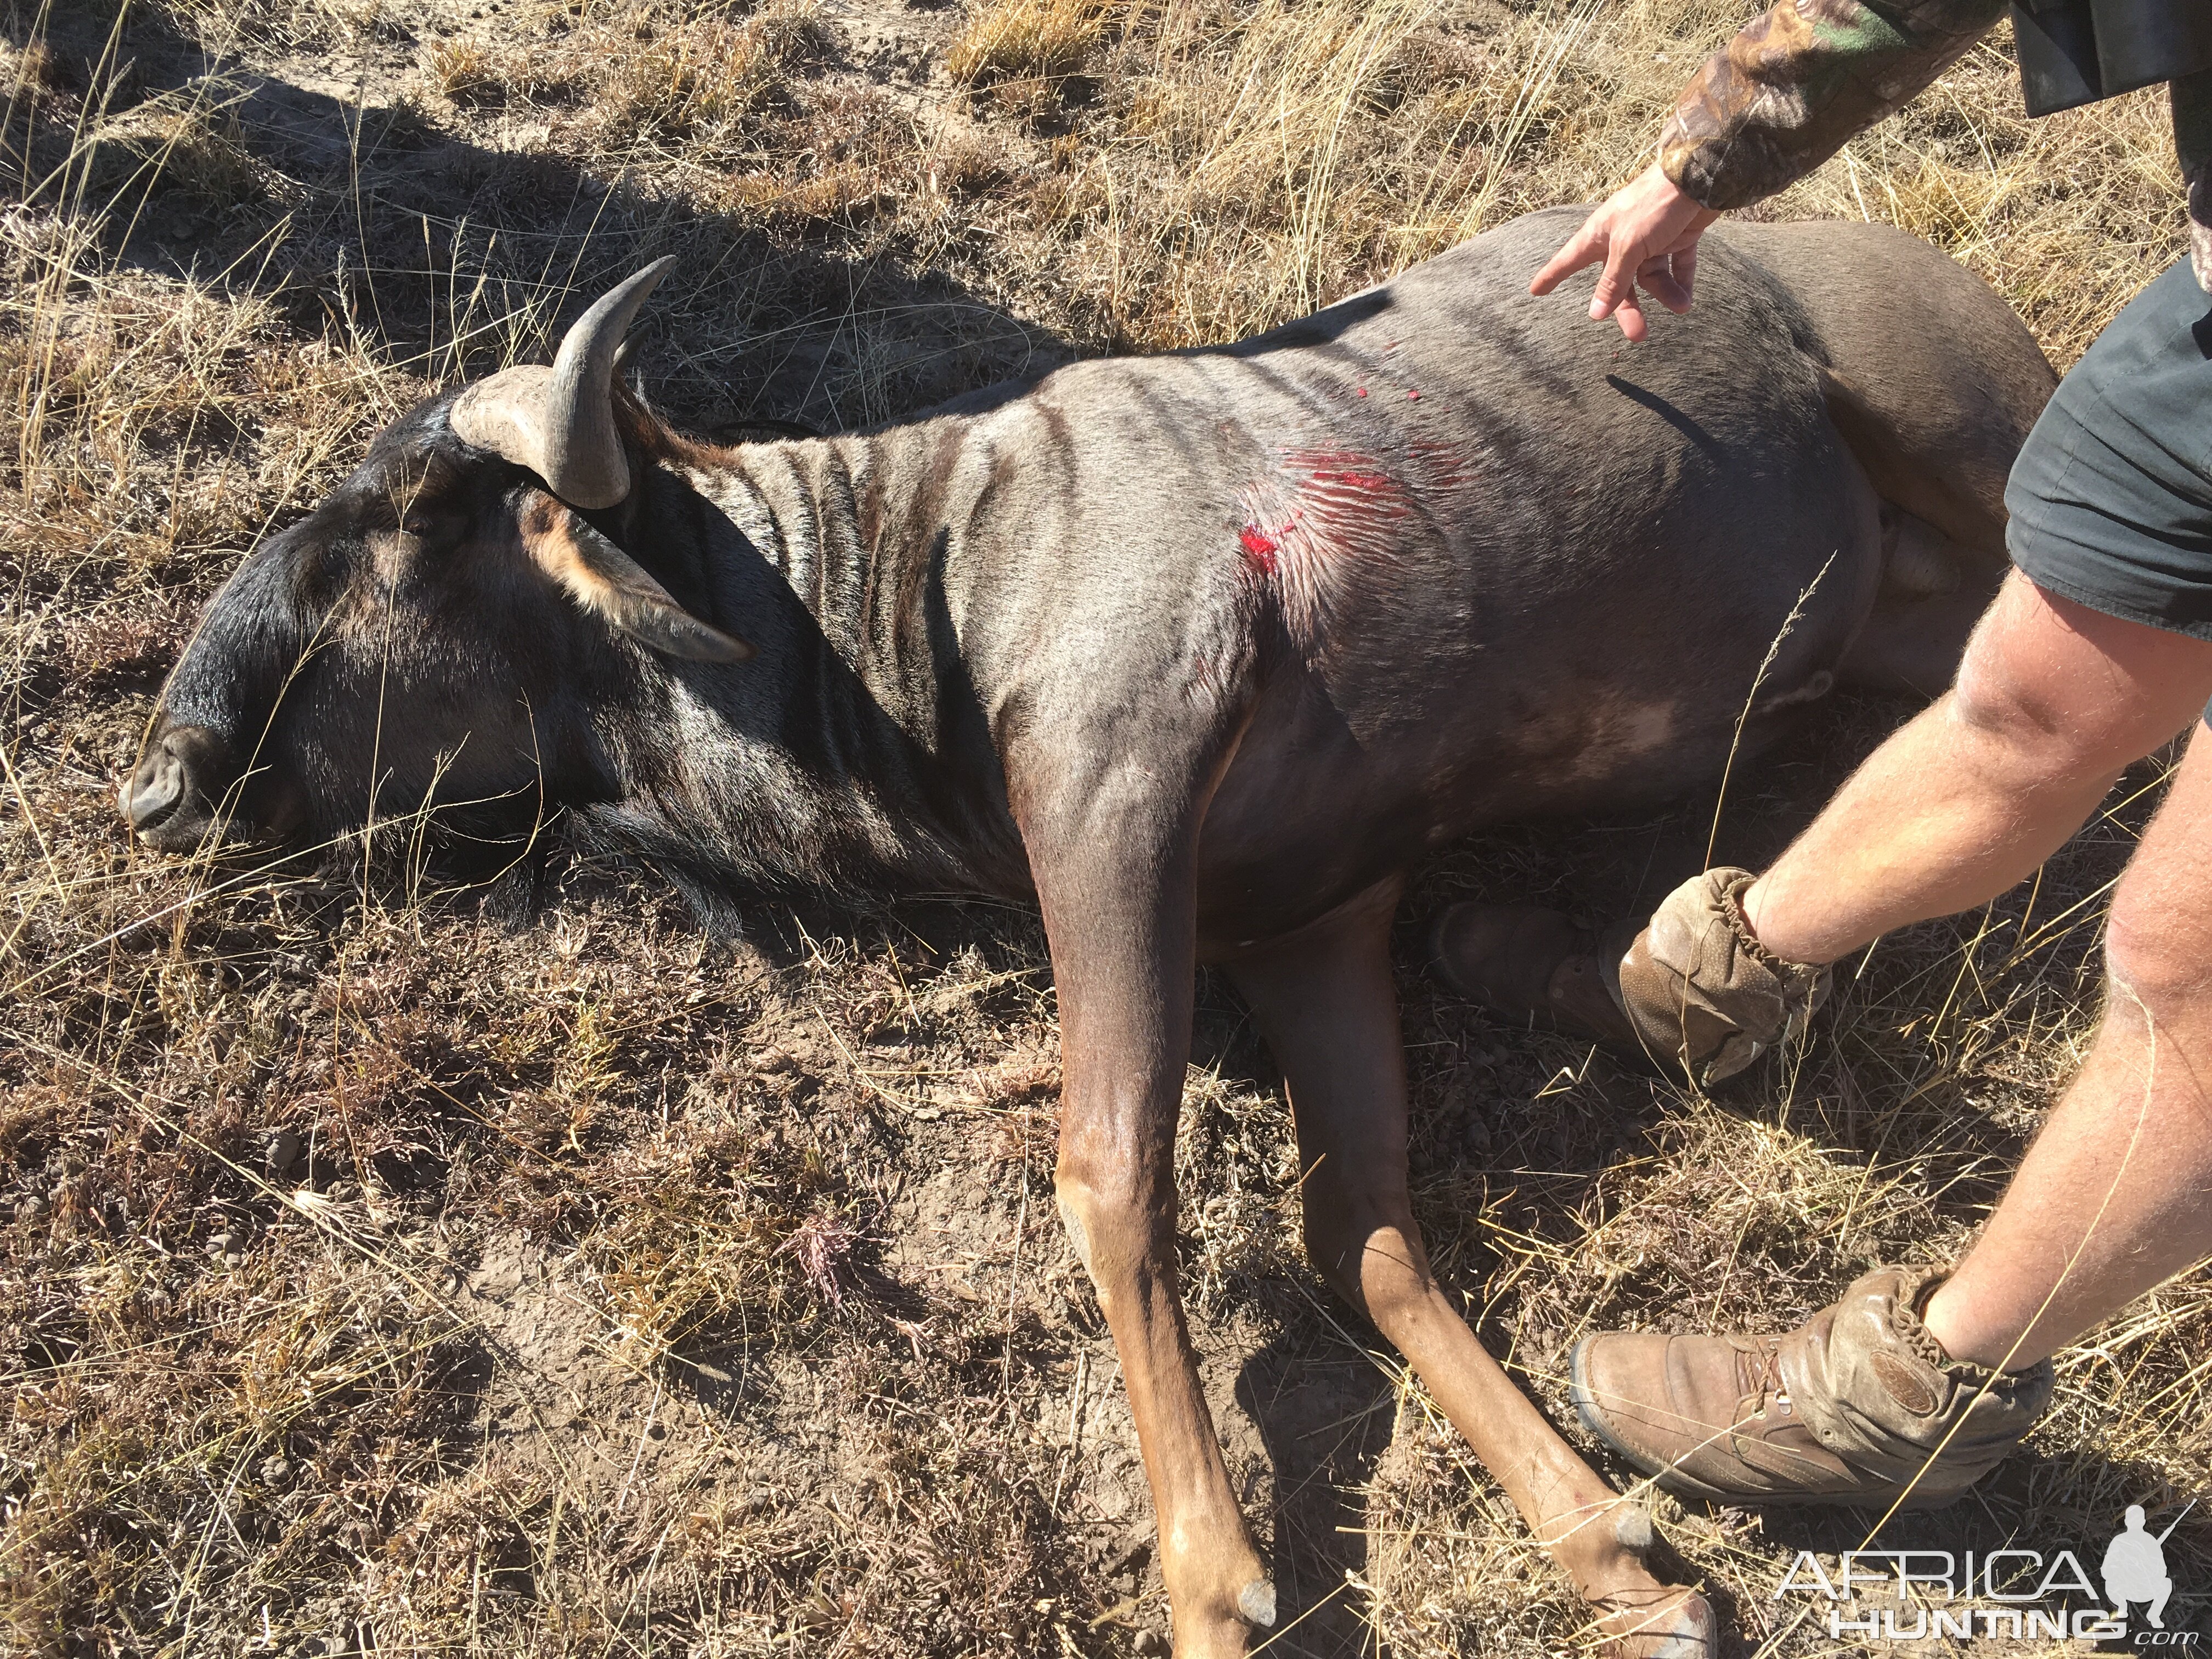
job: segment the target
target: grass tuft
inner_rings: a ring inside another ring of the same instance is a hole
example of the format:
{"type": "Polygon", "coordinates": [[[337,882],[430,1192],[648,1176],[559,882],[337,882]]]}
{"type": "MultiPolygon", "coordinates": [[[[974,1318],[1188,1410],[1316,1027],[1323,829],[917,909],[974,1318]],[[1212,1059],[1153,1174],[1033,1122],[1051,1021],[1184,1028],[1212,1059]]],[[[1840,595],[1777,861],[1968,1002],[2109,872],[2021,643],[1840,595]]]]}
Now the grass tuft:
{"type": "Polygon", "coordinates": [[[1107,0],[994,0],[975,9],[945,51],[945,70],[955,82],[964,85],[1008,81],[1057,82],[1079,72],[1101,46],[1119,9],[1107,0]]]}

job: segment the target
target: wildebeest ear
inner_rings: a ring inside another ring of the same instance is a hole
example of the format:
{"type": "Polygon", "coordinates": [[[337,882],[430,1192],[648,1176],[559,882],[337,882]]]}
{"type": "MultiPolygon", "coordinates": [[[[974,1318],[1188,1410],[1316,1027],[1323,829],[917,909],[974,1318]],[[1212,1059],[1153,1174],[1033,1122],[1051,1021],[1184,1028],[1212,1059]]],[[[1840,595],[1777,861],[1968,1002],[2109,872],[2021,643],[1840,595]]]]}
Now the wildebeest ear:
{"type": "Polygon", "coordinates": [[[532,561],[589,611],[658,651],[688,659],[726,663],[746,661],[756,654],[756,647],[717,629],[688,613],[643,568],[564,504],[547,495],[534,495],[520,516],[522,540],[532,561]]]}

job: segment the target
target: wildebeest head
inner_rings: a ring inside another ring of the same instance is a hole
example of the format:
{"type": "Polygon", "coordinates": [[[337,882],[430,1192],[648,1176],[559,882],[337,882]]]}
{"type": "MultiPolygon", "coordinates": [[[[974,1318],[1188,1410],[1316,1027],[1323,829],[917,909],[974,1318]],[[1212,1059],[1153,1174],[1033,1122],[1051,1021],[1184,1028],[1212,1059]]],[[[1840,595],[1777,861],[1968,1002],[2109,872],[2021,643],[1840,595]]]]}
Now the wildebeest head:
{"type": "Polygon", "coordinates": [[[212,839],[268,841],[354,829],[374,817],[428,808],[461,823],[510,827],[555,800],[591,799],[607,771],[580,712],[636,655],[612,649],[611,629],[665,655],[729,663],[751,655],[751,647],[690,616],[617,543],[634,503],[635,450],[651,419],[617,398],[615,359],[631,318],[672,260],[662,259],[606,295],[568,331],[552,367],[517,367],[416,407],[380,434],[363,464],[307,519],[257,547],[215,596],[167,684],[146,748],[120,795],[125,815],[150,846],[187,852],[212,839]]]}

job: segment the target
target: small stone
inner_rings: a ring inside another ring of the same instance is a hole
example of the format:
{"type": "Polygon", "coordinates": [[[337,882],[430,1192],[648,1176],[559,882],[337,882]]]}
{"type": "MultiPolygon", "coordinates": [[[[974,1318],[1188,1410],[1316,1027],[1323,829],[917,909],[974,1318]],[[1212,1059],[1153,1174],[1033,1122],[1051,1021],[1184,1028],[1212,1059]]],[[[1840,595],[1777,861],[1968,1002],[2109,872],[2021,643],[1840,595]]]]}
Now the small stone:
{"type": "Polygon", "coordinates": [[[1169,1651],[1168,1643],[1157,1632],[1148,1628],[1138,1632],[1132,1644],[1134,1652],[1139,1655],[1164,1655],[1169,1651]]]}
{"type": "Polygon", "coordinates": [[[304,1140],[299,1133],[290,1129],[279,1129],[270,1137],[265,1151],[266,1170],[271,1178],[281,1181],[288,1176],[295,1167],[304,1149],[304,1140]]]}

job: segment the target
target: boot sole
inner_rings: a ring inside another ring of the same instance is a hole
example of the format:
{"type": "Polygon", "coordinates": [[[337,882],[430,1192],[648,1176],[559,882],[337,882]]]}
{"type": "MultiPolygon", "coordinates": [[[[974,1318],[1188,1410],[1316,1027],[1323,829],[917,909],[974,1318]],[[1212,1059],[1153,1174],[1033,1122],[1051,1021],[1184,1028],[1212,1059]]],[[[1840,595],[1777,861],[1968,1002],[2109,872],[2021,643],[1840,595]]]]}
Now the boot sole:
{"type": "MultiPolygon", "coordinates": [[[[1585,1352],[1593,1338],[1586,1337],[1576,1344],[1570,1358],[1570,1399],[1580,1424],[1606,1447],[1665,1491],[1679,1497],[1696,1498],[1711,1503],[1741,1507],[1811,1506],[1831,1508],[1888,1509],[1896,1496],[1807,1492],[1740,1492],[1711,1486],[1627,1444],[1612,1431],[1598,1410],[1585,1376],[1585,1352]]],[[[1895,1506],[1899,1513],[1918,1512],[1946,1507],[1965,1496],[1967,1487],[1950,1493],[1924,1495],[1917,1490],[1895,1506]]]]}

